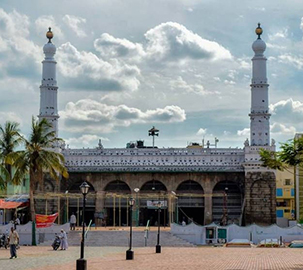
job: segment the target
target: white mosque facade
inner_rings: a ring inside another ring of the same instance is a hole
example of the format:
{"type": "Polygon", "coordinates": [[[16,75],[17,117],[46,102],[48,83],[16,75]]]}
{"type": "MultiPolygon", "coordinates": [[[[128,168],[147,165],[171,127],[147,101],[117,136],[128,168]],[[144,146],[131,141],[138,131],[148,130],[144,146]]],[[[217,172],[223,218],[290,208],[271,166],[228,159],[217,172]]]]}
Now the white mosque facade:
{"type": "MultiPolygon", "coordinates": [[[[168,224],[185,220],[205,224],[213,222],[223,223],[234,222],[242,225],[252,223],[268,224],[275,223],[275,172],[261,166],[258,151],[263,148],[275,151],[275,145],[274,140],[270,141],[268,97],[268,84],[266,72],[265,42],[261,39],[262,29],[259,25],[256,31],[258,37],[252,46],[254,53],[252,61],[250,128],[250,140],[246,140],[242,149],[236,148],[222,148],[212,147],[208,144],[203,147],[195,145],[183,148],[167,148],[145,147],[140,143],[127,148],[104,148],[100,141],[96,148],[86,149],[73,149],[65,146],[61,147],[70,176],[69,180],[62,180],[59,191],[75,191],[84,180],[90,184],[92,197],[89,201],[88,206],[89,215],[97,224],[97,217],[111,225],[129,224],[127,198],[131,196],[137,198],[136,205],[136,221],[138,225],[146,225],[147,220],[154,220],[154,208],[148,206],[158,200],[163,204],[161,223],[168,224]]],[[[57,102],[58,88],[56,78],[56,63],[55,58],[56,48],[51,40],[53,36],[50,30],[46,33],[49,40],[43,49],[45,56],[43,63],[42,80],[40,88],[40,106],[39,119],[45,118],[52,123],[54,130],[58,136],[58,113],[57,102]]],[[[70,212],[77,211],[75,203],[70,202],[70,212]]],[[[50,183],[50,190],[55,189],[54,185],[50,183]]]]}

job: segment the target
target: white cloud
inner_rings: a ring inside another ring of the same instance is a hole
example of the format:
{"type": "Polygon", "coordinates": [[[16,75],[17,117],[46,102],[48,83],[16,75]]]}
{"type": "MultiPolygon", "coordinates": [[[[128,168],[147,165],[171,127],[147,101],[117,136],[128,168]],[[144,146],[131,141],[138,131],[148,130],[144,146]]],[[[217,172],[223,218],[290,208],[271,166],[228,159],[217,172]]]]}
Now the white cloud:
{"type": "Polygon", "coordinates": [[[81,17],[66,14],[62,19],[65,24],[79,37],[85,37],[87,36],[84,30],[81,28],[82,24],[84,24],[86,23],[86,19],[81,17]]]}
{"type": "Polygon", "coordinates": [[[301,19],[300,28],[303,32],[303,16],[301,19]]]}
{"type": "Polygon", "coordinates": [[[179,75],[176,79],[169,81],[169,85],[172,90],[179,90],[183,92],[192,93],[194,93],[200,95],[218,94],[218,92],[214,91],[215,92],[206,91],[203,86],[204,85],[198,84],[189,84],[180,76],[179,75]]]}
{"type": "Polygon", "coordinates": [[[122,39],[116,38],[106,33],[103,33],[100,38],[96,39],[94,42],[94,46],[97,51],[100,52],[101,56],[105,58],[113,58],[120,57],[125,58],[123,57],[132,58],[137,60],[141,60],[141,58],[145,56],[145,53],[142,45],[138,43],[134,43],[126,39],[122,39]]]}
{"type": "Polygon", "coordinates": [[[281,63],[289,64],[297,68],[298,69],[302,69],[303,65],[303,57],[301,56],[289,54],[286,54],[278,56],[278,61],[281,63]]]}
{"type": "Polygon", "coordinates": [[[16,122],[20,124],[22,124],[22,119],[14,112],[0,112],[0,120],[1,118],[0,124],[2,124],[2,125],[7,121],[11,121],[16,122]]]}
{"type": "Polygon", "coordinates": [[[185,121],[186,117],[185,111],[179,107],[173,105],[151,110],[142,111],[142,110],[124,105],[113,106],[104,104],[93,100],[83,99],[75,103],[69,102],[66,106],[65,110],[60,113],[65,122],[67,128],[74,131],[80,131],[87,130],[91,132],[97,130],[104,133],[113,131],[116,126],[130,126],[131,124],[146,123],[168,123],[181,122],[185,121]]]}
{"type": "Polygon", "coordinates": [[[48,27],[51,27],[55,38],[61,39],[65,36],[64,35],[61,29],[57,23],[56,22],[55,18],[51,15],[44,15],[39,17],[38,17],[35,22],[36,30],[39,36],[44,37],[47,31],[48,31],[48,27]]]}
{"type": "Polygon", "coordinates": [[[206,129],[200,128],[196,134],[196,135],[201,136],[203,136],[207,134],[207,129],[205,128],[206,129]]]}
{"type": "Polygon", "coordinates": [[[292,126],[288,126],[288,127],[282,124],[278,123],[272,123],[274,124],[270,126],[270,130],[273,136],[274,135],[286,135],[294,137],[294,136],[296,132],[296,128],[292,126]]]}
{"type": "Polygon", "coordinates": [[[246,136],[246,137],[250,136],[250,128],[245,128],[242,130],[238,130],[237,133],[238,136],[246,136]]]}
{"type": "Polygon", "coordinates": [[[290,98],[286,100],[282,100],[274,104],[270,104],[269,107],[271,112],[274,116],[276,120],[281,121],[300,123],[303,121],[303,104],[299,101],[295,101],[291,98],[290,98]]]}
{"type": "Polygon", "coordinates": [[[29,36],[29,29],[30,23],[29,18],[25,15],[21,14],[14,10],[10,13],[6,13],[3,9],[0,8],[0,43],[1,47],[0,51],[1,65],[2,72],[6,72],[6,74],[10,74],[14,76],[22,76],[23,71],[27,71],[30,69],[32,74],[37,71],[37,67],[42,50],[32,42],[33,41],[28,40],[29,36]],[[19,34],[21,30],[22,34],[19,34]]]}
{"type": "Polygon", "coordinates": [[[155,61],[170,61],[175,62],[184,59],[205,59],[214,60],[231,59],[232,57],[230,52],[222,46],[216,42],[205,39],[189,30],[183,25],[173,22],[165,22],[151,29],[145,33],[145,36],[148,41],[146,51],[151,59],[155,61]]]}
{"type": "Polygon", "coordinates": [[[68,86],[75,87],[85,90],[98,90],[113,91],[128,90],[133,91],[138,89],[140,82],[138,78],[140,74],[140,70],[136,66],[128,65],[121,61],[116,60],[106,61],[91,52],[82,51],[78,51],[71,43],[67,42],[59,47],[57,56],[59,72],[68,80],[68,86]]]}
{"type": "Polygon", "coordinates": [[[70,148],[81,147],[86,147],[94,145],[95,145],[96,148],[98,145],[99,139],[101,139],[103,141],[109,141],[109,139],[95,135],[87,134],[85,134],[80,137],[76,138],[77,137],[69,138],[65,140],[66,144],[68,144],[70,148]]]}

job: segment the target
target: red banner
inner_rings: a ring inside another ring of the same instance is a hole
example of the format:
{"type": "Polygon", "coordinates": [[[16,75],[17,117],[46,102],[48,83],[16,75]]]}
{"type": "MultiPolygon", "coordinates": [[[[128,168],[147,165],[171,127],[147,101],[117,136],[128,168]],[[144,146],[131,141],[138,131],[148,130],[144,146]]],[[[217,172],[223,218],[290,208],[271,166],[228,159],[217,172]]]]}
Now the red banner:
{"type": "Polygon", "coordinates": [[[58,213],[56,213],[52,215],[44,215],[36,214],[36,226],[37,228],[41,228],[50,227],[55,221],[58,215],[58,213]]]}

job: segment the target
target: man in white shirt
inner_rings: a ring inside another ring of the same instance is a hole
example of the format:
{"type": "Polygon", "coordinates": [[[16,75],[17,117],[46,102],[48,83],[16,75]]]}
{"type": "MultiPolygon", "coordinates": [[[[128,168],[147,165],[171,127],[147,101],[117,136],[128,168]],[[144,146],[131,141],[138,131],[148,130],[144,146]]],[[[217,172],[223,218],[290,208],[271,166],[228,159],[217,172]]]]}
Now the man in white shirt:
{"type": "Polygon", "coordinates": [[[9,239],[10,251],[11,256],[10,259],[17,258],[17,254],[16,247],[19,241],[19,236],[16,230],[15,231],[13,227],[11,227],[11,231],[9,235],[9,239]]]}

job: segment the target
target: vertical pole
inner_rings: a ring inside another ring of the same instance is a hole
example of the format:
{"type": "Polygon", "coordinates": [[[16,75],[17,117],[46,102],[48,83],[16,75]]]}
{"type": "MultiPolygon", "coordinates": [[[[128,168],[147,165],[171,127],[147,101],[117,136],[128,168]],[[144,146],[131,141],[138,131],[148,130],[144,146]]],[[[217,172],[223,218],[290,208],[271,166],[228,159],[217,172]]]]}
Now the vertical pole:
{"type": "Polygon", "coordinates": [[[67,208],[66,212],[67,214],[67,218],[66,219],[68,223],[69,221],[69,199],[67,194],[67,208]]]}
{"type": "Polygon", "coordinates": [[[62,223],[61,222],[60,215],[60,197],[58,194],[58,224],[62,223]]]}
{"type": "Polygon", "coordinates": [[[119,196],[119,227],[121,227],[121,196],[119,196]]]}
{"type": "Polygon", "coordinates": [[[136,205],[137,203],[136,207],[137,205],[136,210],[136,227],[140,226],[139,225],[139,213],[140,209],[139,211],[140,205],[140,203],[138,197],[138,193],[136,193],[136,198],[137,196],[136,201],[136,205]]]}
{"type": "Polygon", "coordinates": [[[128,203],[127,202],[126,209],[127,213],[126,218],[127,216],[127,222],[126,222],[128,226],[129,224],[129,215],[128,217],[129,213],[128,203]]]}
{"type": "MultiPolygon", "coordinates": [[[[132,248],[132,222],[130,222],[130,243],[129,250],[133,249],[132,248]]],[[[132,218],[132,207],[133,207],[131,204],[130,209],[130,215],[132,218]]]]}
{"type": "Polygon", "coordinates": [[[158,227],[157,242],[156,249],[156,253],[161,253],[160,238],[160,211],[161,207],[162,206],[158,207],[158,227]]]}
{"type": "Polygon", "coordinates": [[[77,226],[79,227],[80,214],[79,205],[79,198],[77,198],[77,226]]]}
{"type": "Polygon", "coordinates": [[[48,207],[47,196],[45,199],[45,215],[47,215],[48,211],[48,207]]]}
{"type": "Polygon", "coordinates": [[[113,195],[113,227],[115,227],[116,219],[116,210],[115,199],[115,195],[113,195]]]}
{"type": "Polygon", "coordinates": [[[80,259],[83,259],[84,257],[84,244],[85,228],[85,207],[86,199],[86,195],[83,195],[83,203],[82,220],[82,233],[81,248],[80,259]]]}

